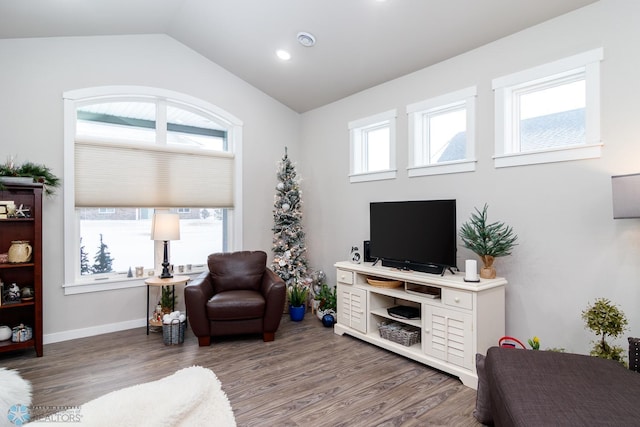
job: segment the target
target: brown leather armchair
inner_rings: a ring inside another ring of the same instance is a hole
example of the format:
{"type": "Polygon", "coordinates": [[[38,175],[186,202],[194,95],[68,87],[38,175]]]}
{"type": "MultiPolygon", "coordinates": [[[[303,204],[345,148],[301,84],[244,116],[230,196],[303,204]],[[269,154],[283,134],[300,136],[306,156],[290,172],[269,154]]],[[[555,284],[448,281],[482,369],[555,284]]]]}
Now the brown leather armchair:
{"type": "Polygon", "coordinates": [[[208,256],[209,272],[205,272],[186,286],[184,292],[185,301],[189,323],[201,346],[209,346],[211,336],[262,333],[264,342],[273,341],[281,320],[286,296],[284,281],[266,266],[267,256],[264,251],[243,251],[228,253],[216,253],[208,256]]]}

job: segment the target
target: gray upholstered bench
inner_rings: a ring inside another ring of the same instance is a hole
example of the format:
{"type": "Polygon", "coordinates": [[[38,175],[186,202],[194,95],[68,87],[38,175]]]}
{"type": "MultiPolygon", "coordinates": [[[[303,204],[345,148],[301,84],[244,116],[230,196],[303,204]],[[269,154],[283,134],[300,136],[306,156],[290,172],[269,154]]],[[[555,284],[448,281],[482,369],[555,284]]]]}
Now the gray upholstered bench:
{"type": "Polygon", "coordinates": [[[625,426],[640,425],[638,406],[640,402],[640,374],[625,368],[618,362],[577,354],[493,347],[488,350],[483,366],[478,362],[479,385],[478,392],[478,404],[484,412],[484,422],[489,423],[492,419],[496,426],[625,426]]]}

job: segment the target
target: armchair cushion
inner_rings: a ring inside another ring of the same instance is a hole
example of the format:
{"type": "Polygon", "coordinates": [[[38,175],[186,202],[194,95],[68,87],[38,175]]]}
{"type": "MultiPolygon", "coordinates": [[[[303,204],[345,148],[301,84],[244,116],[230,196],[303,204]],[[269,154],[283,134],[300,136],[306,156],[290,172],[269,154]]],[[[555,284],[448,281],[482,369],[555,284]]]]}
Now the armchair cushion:
{"type": "Polygon", "coordinates": [[[207,315],[210,320],[240,320],[258,318],[264,317],[265,304],[265,300],[260,292],[249,290],[233,290],[218,293],[211,298],[207,303],[207,315]]]}

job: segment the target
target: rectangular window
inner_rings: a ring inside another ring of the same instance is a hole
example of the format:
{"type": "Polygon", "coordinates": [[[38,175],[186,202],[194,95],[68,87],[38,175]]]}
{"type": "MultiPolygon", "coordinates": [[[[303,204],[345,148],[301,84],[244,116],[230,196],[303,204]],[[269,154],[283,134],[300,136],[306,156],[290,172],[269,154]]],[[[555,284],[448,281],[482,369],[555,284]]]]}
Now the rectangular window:
{"type": "Polygon", "coordinates": [[[495,126],[496,142],[495,167],[503,167],[601,157],[600,126],[600,62],[603,57],[603,49],[597,49],[493,80],[493,88],[495,92],[496,120],[495,126]]]}
{"type": "Polygon", "coordinates": [[[517,114],[514,136],[514,141],[517,145],[514,151],[527,152],[550,148],[563,147],[586,143],[585,120],[586,97],[584,72],[580,72],[565,79],[554,79],[547,83],[514,91],[515,110],[517,114]]]}
{"type": "Polygon", "coordinates": [[[205,267],[208,255],[212,253],[228,251],[227,227],[225,227],[225,222],[230,210],[226,209],[200,208],[187,209],[190,211],[190,216],[180,215],[180,240],[171,242],[171,261],[173,265],[183,265],[190,264],[205,267]]]}
{"type": "Polygon", "coordinates": [[[475,167],[475,107],[476,87],[471,87],[462,90],[440,96],[407,106],[407,110],[409,126],[409,176],[418,176],[473,171],[475,167]]]}
{"type": "Polygon", "coordinates": [[[135,208],[117,209],[111,209],[113,214],[103,219],[102,211],[106,208],[79,208],[78,212],[80,220],[81,262],[80,268],[82,276],[110,273],[127,273],[129,268],[135,270],[135,266],[143,266],[147,270],[154,268],[154,243],[150,238],[152,209],[139,209],[135,208]]]}
{"type": "MultiPolygon", "coordinates": [[[[130,268],[135,271],[135,267],[141,266],[146,271],[154,269],[154,242],[151,238],[151,225],[154,209],[142,208],[126,208],[114,210],[114,214],[108,219],[104,219],[99,215],[103,208],[82,208],[78,210],[80,218],[81,255],[80,267],[82,276],[113,274],[126,275],[130,268]]],[[[200,208],[179,208],[168,212],[180,212],[180,240],[170,241],[170,261],[174,266],[190,264],[205,267],[208,254],[227,250],[227,239],[224,221],[228,209],[200,208]]]]}
{"type": "Polygon", "coordinates": [[[395,178],[396,174],[395,165],[395,127],[396,111],[392,110],[384,113],[358,120],[349,123],[351,163],[350,169],[350,182],[357,182],[395,178]]]}
{"type": "Polygon", "coordinates": [[[388,123],[374,126],[362,130],[363,143],[361,148],[363,152],[362,155],[361,172],[375,172],[389,169],[389,162],[390,128],[388,123]]]}

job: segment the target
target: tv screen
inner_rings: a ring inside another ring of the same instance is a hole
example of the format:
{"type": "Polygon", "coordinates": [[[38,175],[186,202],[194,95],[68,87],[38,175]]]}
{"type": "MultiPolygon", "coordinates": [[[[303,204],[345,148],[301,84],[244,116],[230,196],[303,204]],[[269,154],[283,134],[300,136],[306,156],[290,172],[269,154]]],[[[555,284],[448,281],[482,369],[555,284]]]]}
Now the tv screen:
{"type": "Polygon", "coordinates": [[[425,201],[373,202],[370,205],[370,257],[382,260],[382,265],[404,269],[436,273],[443,273],[446,267],[456,267],[457,236],[456,213],[456,200],[429,200],[425,201]]]}

